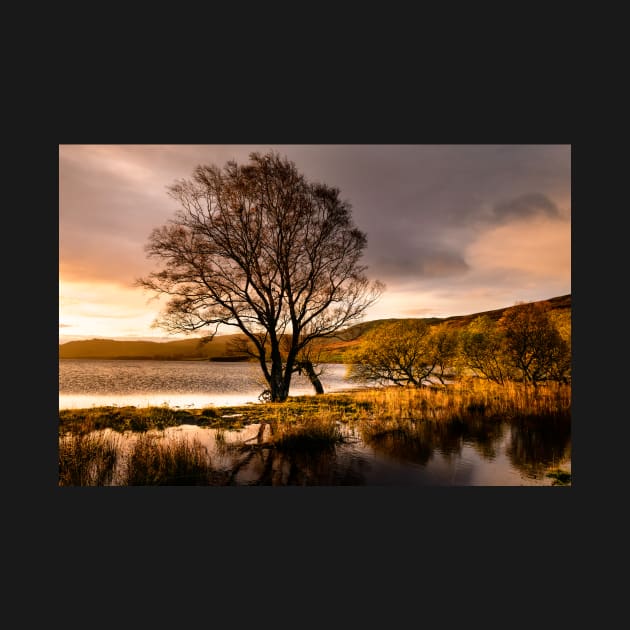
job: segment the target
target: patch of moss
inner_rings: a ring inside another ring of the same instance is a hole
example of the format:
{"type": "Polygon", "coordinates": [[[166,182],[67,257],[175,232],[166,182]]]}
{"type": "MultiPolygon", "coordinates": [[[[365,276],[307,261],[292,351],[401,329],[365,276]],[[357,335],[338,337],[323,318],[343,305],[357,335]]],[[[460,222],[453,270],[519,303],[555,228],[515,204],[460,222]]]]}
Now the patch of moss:
{"type": "Polygon", "coordinates": [[[571,473],[567,471],[559,469],[557,469],[548,472],[546,476],[554,479],[552,485],[557,485],[566,486],[571,485],[571,473]]]}

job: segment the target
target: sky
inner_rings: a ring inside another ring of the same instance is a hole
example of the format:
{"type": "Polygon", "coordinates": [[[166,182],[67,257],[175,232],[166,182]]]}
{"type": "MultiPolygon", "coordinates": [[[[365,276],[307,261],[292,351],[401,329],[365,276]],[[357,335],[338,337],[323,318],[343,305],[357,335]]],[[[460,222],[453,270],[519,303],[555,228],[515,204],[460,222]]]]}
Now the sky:
{"type": "Polygon", "coordinates": [[[146,257],[145,246],[152,230],[168,222],[178,208],[166,189],[178,179],[189,178],[198,164],[224,166],[228,160],[246,163],[252,151],[275,151],[292,161],[305,178],[339,188],[341,198],[351,204],[354,224],[367,235],[367,245],[361,262],[367,266],[366,275],[387,285],[379,301],[368,310],[364,319],[444,317],[480,312],[571,293],[571,145],[244,145],[91,145],[59,144],[59,342],[83,338],[129,338],[166,339],[168,333],[152,325],[164,303],[134,284],[135,280],[157,269],[157,262],[146,257]]]}

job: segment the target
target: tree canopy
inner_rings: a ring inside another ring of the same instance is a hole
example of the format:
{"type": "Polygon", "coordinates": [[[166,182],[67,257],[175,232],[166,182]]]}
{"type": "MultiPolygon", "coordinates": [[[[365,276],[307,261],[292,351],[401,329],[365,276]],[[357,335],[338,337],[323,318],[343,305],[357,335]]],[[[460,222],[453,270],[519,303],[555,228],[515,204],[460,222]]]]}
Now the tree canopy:
{"type": "Polygon", "coordinates": [[[457,334],[442,326],[430,326],[422,319],[388,322],[368,332],[360,345],[349,355],[349,378],[356,380],[363,380],[384,383],[390,382],[400,386],[410,385],[419,387],[436,379],[443,383],[445,378],[449,376],[457,352],[457,334]]]}
{"type": "Polygon", "coordinates": [[[172,221],[152,231],[146,248],[148,255],[161,262],[161,268],[138,281],[139,285],[169,299],[156,324],[170,331],[191,332],[208,327],[210,340],[220,325],[238,327],[248,339],[248,350],[258,361],[268,386],[268,400],[282,402],[288,397],[292,373],[306,366],[300,362],[314,339],[329,336],[362,318],[367,308],[377,300],[385,287],[379,282],[369,282],[360,260],[367,243],[366,235],[353,224],[350,203],[341,199],[339,189],[320,183],[309,182],[290,161],[272,152],[266,154],[251,153],[249,163],[241,165],[229,160],[222,169],[215,165],[196,167],[191,178],[176,181],[168,191],[180,206],[172,221]]]}
{"type": "Polygon", "coordinates": [[[570,312],[561,316],[553,313],[547,300],[533,303],[521,304],[506,309],[494,319],[486,314],[480,314],[464,326],[453,326],[446,322],[432,323],[419,319],[386,321],[372,328],[361,338],[360,342],[347,356],[349,379],[418,387],[428,384],[445,383],[453,378],[470,376],[482,378],[504,385],[511,381],[519,381],[537,385],[545,381],[571,382],[571,331],[570,312]]]}

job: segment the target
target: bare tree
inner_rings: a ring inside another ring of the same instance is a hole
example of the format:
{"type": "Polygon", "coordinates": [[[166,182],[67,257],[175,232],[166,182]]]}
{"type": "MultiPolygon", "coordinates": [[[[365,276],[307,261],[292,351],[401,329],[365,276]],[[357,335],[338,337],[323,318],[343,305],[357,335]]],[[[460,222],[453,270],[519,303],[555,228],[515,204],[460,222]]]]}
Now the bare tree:
{"type": "Polygon", "coordinates": [[[191,179],[178,180],[168,191],[181,206],[172,220],[151,233],[147,247],[148,255],[162,261],[163,268],[137,281],[140,286],[170,298],[157,324],[170,331],[189,332],[210,326],[212,338],[220,325],[237,327],[245,334],[251,354],[258,360],[268,388],[268,399],[275,402],[285,401],[289,393],[292,373],[306,367],[298,362],[314,339],[328,336],[361,319],[367,308],[377,300],[385,287],[379,282],[369,283],[359,262],[367,242],[366,235],[353,225],[349,203],[340,199],[338,189],[319,183],[309,183],[290,161],[272,152],[266,154],[252,153],[248,164],[242,166],[231,160],[221,169],[216,166],[197,166],[191,179]]]}

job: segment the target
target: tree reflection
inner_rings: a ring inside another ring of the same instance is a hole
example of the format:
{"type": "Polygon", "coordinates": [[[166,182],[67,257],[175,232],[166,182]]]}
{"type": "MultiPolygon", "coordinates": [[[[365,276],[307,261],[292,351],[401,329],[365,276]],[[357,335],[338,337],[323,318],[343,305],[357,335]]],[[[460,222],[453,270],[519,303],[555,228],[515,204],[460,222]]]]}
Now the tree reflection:
{"type": "Polygon", "coordinates": [[[551,466],[556,466],[562,463],[571,455],[571,426],[570,421],[560,419],[556,420],[547,418],[514,420],[510,426],[510,443],[505,450],[513,466],[530,478],[538,478],[551,466]]]}
{"type": "Polygon", "coordinates": [[[365,434],[363,439],[366,445],[370,446],[374,451],[392,458],[421,465],[425,465],[432,459],[435,448],[434,444],[429,438],[431,432],[426,431],[421,424],[417,426],[410,424],[408,428],[397,428],[386,432],[374,434],[365,434]]]}
{"type": "Polygon", "coordinates": [[[305,449],[285,449],[267,444],[241,446],[241,456],[234,464],[226,481],[225,485],[277,486],[348,485],[363,485],[365,481],[364,470],[366,463],[354,458],[341,457],[334,445],[330,445],[305,449]]]}
{"type": "MultiPolygon", "coordinates": [[[[366,422],[347,434],[346,440],[353,438],[359,440],[357,450],[350,444],[323,444],[313,443],[303,448],[269,442],[262,427],[255,439],[256,443],[242,443],[224,447],[232,450],[232,463],[222,480],[217,479],[217,485],[304,486],[319,485],[363,485],[379,481],[373,478],[373,458],[363,450],[366,446],[374,455],[403,464],[424,467],[430,464],[436,453],[452,464],[462,458],[464,446],[472,447],[483,459],[493,461],[504,451],[512,467],[531,479],[540,479],[550,467],[560,465],[570,457],[571,443],[570,420],[538,419],[516,419],[509,422],[476,417],[452,421],[387,420],[366,422]],[[509,431],[506,447],[504,439],[509,431]]],[[[410,468],[410,474],[417,475],[419,471],[410,468]]]]}
{"type": "Polygon", "coordinates": [[[489,421],[486,419],[473,417],[467,420],[465,424],[464,441],[471,444],[471,445],[479,455],[488,460],[493,460],[497,457],[499,448],[498,446],[505,433],[505,424],[500,421],[489,421]]]}

